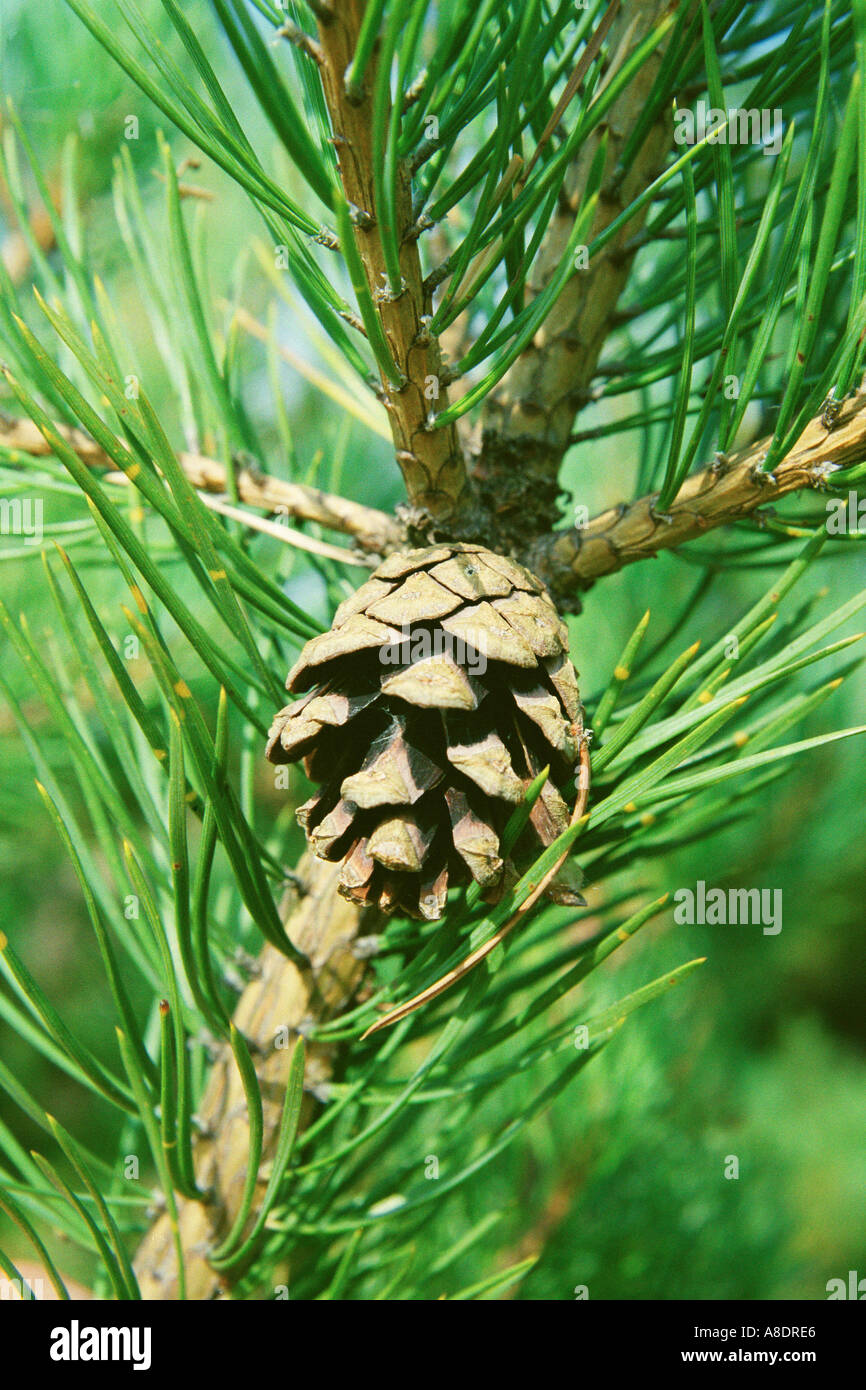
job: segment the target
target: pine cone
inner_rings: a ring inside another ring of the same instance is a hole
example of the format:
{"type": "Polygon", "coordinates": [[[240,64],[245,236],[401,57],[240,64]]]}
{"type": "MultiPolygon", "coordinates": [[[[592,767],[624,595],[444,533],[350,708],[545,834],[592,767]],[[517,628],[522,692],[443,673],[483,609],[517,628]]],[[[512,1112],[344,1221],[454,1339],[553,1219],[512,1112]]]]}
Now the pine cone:
{"type": "MultiPolygon", "coordinates": [[[[285,683],[291,692],[314,689],[275,716],[266,752],[274,764],[302,760],[307,774],[321,788],[296,812],[314,854],[341,863],[340,892],[352,901],[435,921],[442,916],[448,888],[476,879],[489,901],[504,893],[517,872],[500,854],[500,833],[533,777],[548,764],[551,772],[512,856],[519,862],[551,843],[569,824],[569,812],[560,790],[571,776],[584,732],[575,670],[568,659],[568,634],[541,582],[520,565],[477,545],[436,545],[390,556],[337,611],[331,631],[308,641],[285,683]]],[[[581,902],[575,866],[567,864],[547,891],[559,902],[581,902]]]]}

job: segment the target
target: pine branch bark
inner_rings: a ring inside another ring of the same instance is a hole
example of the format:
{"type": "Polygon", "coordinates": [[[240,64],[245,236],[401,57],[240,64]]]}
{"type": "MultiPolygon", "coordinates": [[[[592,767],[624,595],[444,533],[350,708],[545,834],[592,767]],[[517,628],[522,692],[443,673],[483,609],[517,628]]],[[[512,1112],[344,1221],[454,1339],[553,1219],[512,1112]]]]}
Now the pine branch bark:
{"type": "Polygon", "coordinates": [[[554,533],[537,544],[530,563],[557,595],[587,587],[601,577],[643,559],[651,559],[664,549],[676,548],[715,529],[754,514],[787,495],[804,489],[823,490],[834,474],[866,459],[866,391],[860,390],[848,399],[830,424],[821,417],[812,420],[772,475],[762,469],[773,436],[768,436],[727,458],[719,457],[712,464],[687,478],[666,514],[656,512],[657,492],[640,498],[631,504],[615,507],[592,519],[586,527],[554,533]]]}
{"type": "MultiPolygon", "coordinates": [[[[304,893],[290,895],[284,906],[285,929],[294,946],[306,957],[307,964],[299,968],[267,944],[258,958],[256,975],[247,985],[235,1009],[234,1022],[252,1050],[263,1101],[264,1132],[260,1181],[253,1206],[254,1214],[264,1193],[266,1168],[274,1154],[293,1046],[312,1022],[321,1022],[348,1007],[363,978],[364,964],[353,949],[363,919],[366,931],[376,931],[377,914],[362,911],[336,894],[339,867],[304,856],[296,871],[304,893]]],[[[209,1194],[206,1202],[178,1197],[180,1233],[185,1252],[186,1299],[200,1301],[230,1298],[232,1286],[209,1265],[208,1255],[230,1229],[239,1207],[247,1172],[249,1136],[247,1108],[241,1081],[231,1050],[223,1043],[214,1062],[197,1115],[203,1129],[194,1146],[194,1169],[198,1185],[209,1194]]],[[[174,1238],[168,1214],[159,1214],[138,1248],[134,1264],[144,1300],[177,1300],[180,1293],[174,1238]]],[[[312,1042],[307,1047],[301,1127],[308,1121],[317,1104],[311,1091],[326,1084],[335,1063],[334,1050],[312,1042]]]]}
{"type": "MultiPolygon", "coordinates": [[[[646,218],[647,206],[630,219],[590,263],[571,277],[535,338],[484,401],[472,477],[484,503],[494,511],[506,536],[526,539],[528,529],[538,536],[549,530],[556,507],[559,468],[569,444],[576,412],[585,403],[601,352],[612,326],[619,298],[630,272],[634,251],[631,246],[646,218]]],[[[597,237],[662,172],[672,141],[670,114],[663,108],[627,169],[619,164],[627,140],[643,112],[661,67],[664,44],[642,66],[614,103],[596,132],[582,144],[533,269],[527,297],[539,295],[557,270],[570,236],[588,174],[603,137],[607,138],[606,163],[598,205],[588,240],[597,237]]],[[[612,56],[604,78],[608,83],[633,51],[673,7],[668,0],[639,0],[623,5],[612,24],[607,45],[612,56]]]]}
{"type": "Polygon", "coordinates": [[[382,376],[383,397],[391,424],[397,460],[402,472],[411,506],[446,524],[468,502],[469,482],[456,427],[432,430],[428,422],[433,398],[424,391],[435,391],[436,408],[441,410],[448,402],[438,341],[427,332],[424,320],[433,312],[429,293],[425,288],[416,236],[411,235],[413,221],[409,172],[402,163],[398,164],[396,209],[401,285],[399,294],[391,295],[381,238],[373,174],[376,159],[384,156],[373,149],[371,92],[376,70],[376,54],[371,58],[362,93],[357,97],[349,95],[345,79],[355,52],[366,0],[342,0],[332,7],[319,7],[320,70],[344,192],[355,217],[354,234],[369,288],[394,360],[406,381],[399,389],[382,376]]]}
{"type": "MultiPolygon", "coordinates": [[[[382,556],[401,544],[404,535],[396,519],[385,512],[311,486],[277,478],[246,465],[236,470],[234,479],[240,500],[251,507],[319,524],[325,528],[351,536],[363,550],[382,556]]],[[[13,454],[17,452],[37,458],[51,455],[50,444],[33,421],[25,418],[10,419],[0,416],[0,448],[13,454]]],[[[229,480],[224,463],[197,453],[179,452],[178,460],[193,485],[205,493],[227,496],[229,489],[229,480]]],[[[116,463],[85,431],[56,421],[54,429],[87,466],[113,471],[116,463]]]]}

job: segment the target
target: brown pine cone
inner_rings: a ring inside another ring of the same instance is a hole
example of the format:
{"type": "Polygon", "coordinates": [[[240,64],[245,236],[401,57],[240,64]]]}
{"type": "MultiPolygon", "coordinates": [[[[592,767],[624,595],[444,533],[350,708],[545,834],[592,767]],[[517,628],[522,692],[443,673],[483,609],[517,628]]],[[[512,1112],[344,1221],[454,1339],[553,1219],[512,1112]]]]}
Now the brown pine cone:
{"type": "MultiPolygon", "coordinates": [[[[501,831],[534,776],[549,764],[551,772],[511,858],[529,859],[567,828],[570,814],[560,790],[571,777],[583,737],[583,714],[565,626],[541,583],[521,565],[477,545],[444,544],[391,555],[338,610],[331,630],[307,643],[286,681],[289,691],[311,691],[275,716],[266,752],[274,764],[302,760],[307,775],[321,787],[297,812],[312,851],[321,858],[343,862],[339,891],[353,901],[436,921],[444,913],[448,888],[475,879],[492,901],[513,881],[517,869],[500,856],[501,831]]],[[[559,902],[579,902],[579,871],[568,862],[547,891],[559,902]]]]}

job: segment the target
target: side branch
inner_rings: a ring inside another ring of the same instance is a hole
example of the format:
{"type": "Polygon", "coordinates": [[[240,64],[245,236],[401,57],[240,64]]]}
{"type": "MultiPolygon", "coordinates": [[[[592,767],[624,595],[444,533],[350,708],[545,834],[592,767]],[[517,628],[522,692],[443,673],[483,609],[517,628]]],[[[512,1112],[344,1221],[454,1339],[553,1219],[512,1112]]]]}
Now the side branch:
{"type": "MultiPolygon", "coordinates": [[[[499,518],[516,537],[545,531],[556,505],[559,466],[568,447],[576,411],[583,405],[633,261],[632,244],[646,217],[647,208],[635,215],[587,266],[572,275],[538,333],[485,402],[474,476],[484,501],[496,499],[499,518]]],[[[590,240],[598,236],[662,172],[671,144],[669,116],[665,110],[651,127],[644,142],[625,172],[618,165],[627,140],[643,112],[663,59],[657,50],[644,63],[611,107],[600,127],[584,142],[567,178],[560,203],[546,233],[527,294],[535,298],[556,272],[569,239],[590,168],[604,134],[608,135],[606,165],[590,240]]],[[[671,8],[667,0],[636,0],[621,7],[612,24],[608,43],[612,56],[605,78],[607,83],[671,8]]]]}
{"type": "Polygon", "coordinates": [[[761,468],[771,441],[768,436],[728,459],[720,459],[687,479],[665,515],[654,510],[659,493],[648,494],[629,505],[615,507],[592,519],[586,526],[552,534],[536,545],[530,563],[556,594],[568,594],[590,586],[596,579],[637,561],[654,557],[662,550],[678,547],[720,526],[731,524],[790,493],[805,489],[823,490],[834,473],[866,459],[866,391],[862,390],[847,400],[831,429],[820,418],[813,420],[771,476],[761,468]]]}
{"type": "MultiPolygon", "coordinates": [[[[361,548],[373,554],[385,555],[400,544],[402,533],[398,523],[387,513],[313,487],[279,479],[253,468],[246,467],[236,471],[235,480],[240,500],[247,505],[281,516],[292,516],[351,536],[361,548]]],[[[0,448],[33,456],[48,456],[52,450],[36,425],[27,418],[6,419],[0,415],[0,448]]],[[[203,455],[181,452],[177,458],[192,484],[204,493],[226,495],[230,487],[224,464],[203,455]]],[[[95,441],[83,431],[58,422],[54,428],[88,467],[115,470],[115,463],[95,441]]]]}
{"type": "Polygon", "coordinates": [[[359,96],[350,96],[344,81],[355,52],[366,0],[342,0],[333,10],[319,9],[320,70],[345,196],[353,212],[355,240],[369,290],[393,358],[405,381],[400,387],[382,378],[384,401],[390,420],[397,460],[404,477],[410,504],[446,524],[468,501],[468,479],[456,428],[433,430],[428,426],[432,400],[424,393],[435,387],[437,409],[447,405],[439,343],[425,328],[432,308],[422,275],[417,238],[408,235],[413,222],[409,171],[398,162],[396,169],[396,210],[401,285],[397,293],[391,292],[382,245],[374,181],[374,161],[384,159],[384,152],[374,150],[371,89],[375,79],[375,54],[369,65],[366,86],[359,96]]]}

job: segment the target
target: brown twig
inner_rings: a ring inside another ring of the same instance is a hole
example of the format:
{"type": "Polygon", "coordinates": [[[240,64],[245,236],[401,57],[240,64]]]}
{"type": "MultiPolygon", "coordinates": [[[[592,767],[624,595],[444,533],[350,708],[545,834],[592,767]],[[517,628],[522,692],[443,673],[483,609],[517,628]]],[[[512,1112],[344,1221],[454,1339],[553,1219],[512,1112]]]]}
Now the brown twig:
{"type": "MultiPolygon", "coordinates": [[[[249,468],[240,468],[236,475],[238,496],[246,505],[281,516],[290,516],[317,523],[325,528],[350,535],[362,549],[375,554],[386,554],[402,542],[402,530],[396,520],[384,512],[310,486],[285,481],[249,468]]],[[[6,419],[0,416],[0,447],[34,456],[49,456],[50,446],[36,425],[28,419],[6,419]]],[[[229,483],[224,464],[200,454],[181,452],[177,457],[187,476],[196,488],[205,493],[227,494],[229,483]]],[[[103,449],[83,431],[60,423],[54,427],[87,466],[114,471],[115,463],[103,449]]]]}
{"type": "MultiPolygon", "coordinates": [[[[485,401],[476,443],[477,461],[472,473],[483,502],[496,507],[505,538],[544,534],[555,510],[560,463],[567,449],[576,411],[583,402],[611,326],[618,299],[629,274],[633,254],[625,249],[643,223],[647,208],[633,217],[589,264],[570,278],[540,331],[485,401]]],[[[571,234],[590,168],[603,138],[607,139],[606,163],[597,208],[588,239],[595,239],[661,172],[672,142],[667,112],[656,120],[626,171],[618,167],[626,142],[645,108],[662,60],[657,50],[642,66],[608,111],[604,121],[581,146],[533,268],[527,296],[535,298],[556,272],[571,234]]],[[[671,10],[670,0],[635,0],[618,11],[609,31],[610,61],[603,81],[607,84],[635,49],[671,10]]]]}
{"type": "MultiPolygon", "coordinates": [[[[335,546],[299,531],[284,524],[272,521],[210,494],[200,492],[201,501],[211,510],[300,550],[334,560],[342,564],[371,570],[376,564],[375,560],[349,551],[344,547],[335,546]]],[[[124,475],[111,475],[117,477],[124,478],[124,475]]]]}
{"type": "MultiPolygon", "coordinates": [[[[319,1023],[345,1008],[360,984],[365,966],[352,950],[362,916],[361,909],[336,895],[339,867],[304,857],[298,871],[305,895],[288,899],[284,913],[287,935],[309,964],[299,968],[268,945],[257,959],[258,972],[242,993],[233,1020],[253,1051],[262,1095],[264,1126],[261,1173],[274,1155],[292,1049],[314,1016],[319,1023]]],[[[223,1043],[212,1066],[207,1089],[197,1112],[202,1131],[195,1144],[194,1163],[197,1182],[207,1193],[208,1201],[178,1198],[187,1298],[195,1302],[230,1297],[230,1284],[210,1267],[207,1256],[232,1227],[245,1188],[249,1141],[249,1122],[242,1083],[230,1047],[223,1043]]],[[[159,1215],[142,1242],[134,1261],[144,1300],[177,1300],[178,1275],[174,1240],[168,1214],[159,1215]]],[[[304,1079],[306,1096],[300,1124],[304,1125],[315,1108],[314,1091],[321,1094],[331,1072],[334,1051],[322,1044],[308,1043],[304,1079]]],[[[264,1192],[264,1181],[257,1191],[256,1211],[264,1192]]],[[[375,921],[368,912],[365,919],[374,931],[375,921]]]]}
{"type": "Polygon", "coordinates": [[[612,0],[598,25],[590,37],[573,72],[568,81],[553,111],[521,176],[521,182],[525,183],[545,146],[561,121],[566,111],[599,51],[620,7],[620,0],[612,0]]]}
{"type": "Polygon", "coordinates": [[[371,60],[365,90],[357,97],[348,95],[345,82],[365,10],[365,0],[346,0],[319,19],[319,43],[323,59],[319,69],[331,123],[342,183],[347,200],[356,211],[355,238],[369,288],[395,363],[406,380],[399,390],[383,377],[382,384],[397,456],[411,505],[446,523],[467,502],[469,486],[462,450],[455,427],[433,431],[428,425],[432,404],[440,411],[447,402],[439,344],[426,330],[425,323],[432,310],[429,293],[425,290],[417,239],[408,235],[413,222],[409,170],[402,164],[398,166],[396,210],[401,284],[398,294],[390,294],[378,220],[373,173],[377,156],[373,148],[370,89],[375,78],[375,54],[371,60]]]}
{"type": "Polygon", "coordinates": [[[610,508],[583,527],[555,533],[537,544],[531,561],[536,571],[558,595],[586,587],[597,579],[636,561],[654,558],[661,550],[676,548],[722,525],[729,525],[788,494],[805,489],[822,490],[835,472],[866,459],[866,391],[861,390],[847,400],[830,428],[820,417],[811,422],[771,476],[761,468],[771,441],[768,436],[727,459],[720,459],[687,478],[665,516],[656,513],[657,492],[642,497],[626,506],[610,508]]]}

